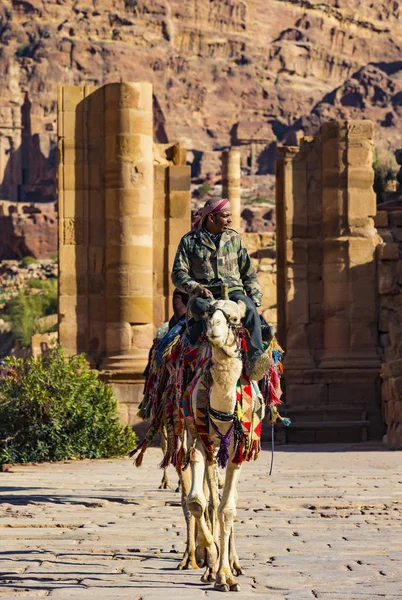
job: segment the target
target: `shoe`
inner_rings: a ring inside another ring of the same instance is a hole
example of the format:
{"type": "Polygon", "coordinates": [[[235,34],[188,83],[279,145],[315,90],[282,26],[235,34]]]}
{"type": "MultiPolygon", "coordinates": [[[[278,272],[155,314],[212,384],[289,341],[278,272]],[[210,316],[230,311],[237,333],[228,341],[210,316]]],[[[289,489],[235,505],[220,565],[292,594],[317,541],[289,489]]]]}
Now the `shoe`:
{"type": "Polygon", "coordinates": [[[259,382],[268,371],[270,367],[270,359],[267,353],[262,353],[264,354],[259,355],[254,362],[250,375],[250,379],[259,382]]]}

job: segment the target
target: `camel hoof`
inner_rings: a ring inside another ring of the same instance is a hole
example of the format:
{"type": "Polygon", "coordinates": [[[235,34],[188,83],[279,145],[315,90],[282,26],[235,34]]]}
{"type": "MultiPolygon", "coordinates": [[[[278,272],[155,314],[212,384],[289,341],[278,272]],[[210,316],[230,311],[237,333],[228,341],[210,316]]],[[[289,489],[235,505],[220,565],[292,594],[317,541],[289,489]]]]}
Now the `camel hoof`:
{"type": "Polygon", "coordinates": [[[228,584],[224,583],[220,584],[219,583],[215,583],[214,588],[215,590],[225,592],[229,592],[230,589],[228,584]]]}
{"type": "Polygon", "coordinates": [[[235,583],[230,586],[230,591],[238,592],[241,591],[241,585],[239,583],[235,583]]]}
{"type": "Polygon", "coordinates": [[[179,485],[175,490],[176,493],[181,492],[181,488],[179,485]]]}
{"type": "Polygon", "coordinates": [[[215,581],[216,580],[216,576],[212,569],[211,570],[208,566],[201,578],[201,581],[204,583],[210,583],[215,581]]]}
{"type": "Polygon", "coordinates": [[[162,483],[159,487],[158,489],[170,489],[168,490],[172,489],[170,485],[167,483],[162,483]]]}
{"type": "Polygon", "coordinates": [[[195,569],[197,568],[197,564],[194,556],[192,553],[190,554],[186,552],[183,557],[183,558],[179,564],[176,569],[179,570],[184,570],[195,569]]]}
{"type": "Polygon", "coordinates": [[[237,564],[236,564],[231,567],[232,574],[235,576],[243,575],[245,574],[243,569],[237,564]]]}

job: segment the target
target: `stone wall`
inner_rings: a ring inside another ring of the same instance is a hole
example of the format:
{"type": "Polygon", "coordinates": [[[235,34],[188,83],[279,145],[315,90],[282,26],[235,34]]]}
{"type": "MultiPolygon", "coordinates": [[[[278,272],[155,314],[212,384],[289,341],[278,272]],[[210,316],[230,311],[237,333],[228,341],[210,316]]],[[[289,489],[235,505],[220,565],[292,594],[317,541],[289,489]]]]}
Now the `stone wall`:
{"type": "Polygon", "coordinates": [[[376,212],[372,170],[373,124],[369,121],[332,121],[323,125],[318,137],[303,139],[300,148],[285,147],[281,150],[282,160],[277,162],[277,242],[278,264],[278,337],[286,351],[284,362],[287,410],[294,419],[294,425],[286,431],[289,441],[301,442],[322,441],[355,441],[382,436],[379,381],[380,361],[377,338],[377,288],[375,251],[379,240],[372,220],[376,212]]]}
{"type": "Polygon", "coordinates": [[[379,305],[379,343],[382,353],[382,366],[381,371],[382,385],[381,389],[383,413],[383,417],[387,428],[384,440],[390,447],[402,447],[402,293],[402,205],[400,210],[393,210],[389,212],[381,209],[376,215],[375,224],[384,243],[378,247],[378,283],[379,305]]]}

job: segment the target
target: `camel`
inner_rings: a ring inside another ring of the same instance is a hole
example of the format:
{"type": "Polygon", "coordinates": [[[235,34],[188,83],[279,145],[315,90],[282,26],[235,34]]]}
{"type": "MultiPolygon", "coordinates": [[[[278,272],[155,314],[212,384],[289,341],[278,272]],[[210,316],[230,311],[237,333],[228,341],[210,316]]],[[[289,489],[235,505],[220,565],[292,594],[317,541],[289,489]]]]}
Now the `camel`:
{"type": "Polygon", "coordinates": [[[242,571],[235,547],[233,523],[236,514],[237,488],[242,462],[258,457],[262,424],[266,403],[272,410],[280,400],[280,383],[279,379],[281,350],[274,339],[267,354],[267,372],[270,356],[274,360],[261,384],[262,395],[256,382],[250,381],[245,371],[246,333],[240,324],[246,309],[245,303],[225,299],[212,301],[206,319],[206,331],[194,346],[184,333],[169,332],[163,341],[151,349],[144,398],[139,414],[144,417],[153,416],[147,435],[136,451],[135,466],[141,466],[143,454],[163,427],[167,430],[166,449],[161,468],[173,464],[179,474],[182,491],[182,505],[187,527],[187,546],[178,569],[206,568],[200,580],[214,582],[215,589],[222,591],[238,591],[242,588],[236,578],[242,571]],[[217,464],[227,470],[221,500],[219,501],[217,464]]]}
{"type": "MultiPolygon", "coordinates": [[[[193,439],[191,431],[186,430],[187,444],[192,450],[189,468],[180,472],[182,483],[182,504],[187,524],[188,540],[185,554],[178,568],[189,568],[197,566],[206,568],[202,581],[215,581],[214,588],[221,591],[240,591],[241,587],[235,576],[242,573],[234,544],[233,523],[236,514],[237,494],[237,486],[242,465],[229,460],[234,454],[234,419],[237,406],[236,388],[242,372],[243,364],[236,333],[246,309],[245,305],[241,300],[237,303],[227,300],[219,300],[211,303],[212,314],[207,319],[207,339],[212,349],[212,360],[210,370],[212,381],[209,398],[210,437],[213,442],[213,460],[208,462],[205,446],[200,439],[193,439]],[[226,465],[226,475],[221,502],[218,497],[216,458],[222,444],[222,438],[226,465]],[[217,519],[219,523],[220,536],[218,536],[217,519]],[[195,539],[195,523],[197,527],[197,539],[195,539]],[[209,507],[208,505],[206,490],[209,495],[209,507]],[[219,538],[219,551],[216,543],[219,538]]],[[[193,414],[196,413],[197,392],[204,383],[201,378],[195,387],[191,398],[193,414]]]]}

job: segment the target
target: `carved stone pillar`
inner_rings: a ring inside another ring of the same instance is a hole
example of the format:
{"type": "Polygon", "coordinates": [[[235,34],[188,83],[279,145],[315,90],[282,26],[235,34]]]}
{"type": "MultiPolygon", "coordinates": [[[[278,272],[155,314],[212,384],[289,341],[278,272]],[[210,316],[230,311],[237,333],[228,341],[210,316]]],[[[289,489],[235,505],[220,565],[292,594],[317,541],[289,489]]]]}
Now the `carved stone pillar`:
{"type": "Polygon", "coordinates": [[[378,241],[372,217],[376,214],[376,199],[372,187],[374,176],[372,166],[373,136],[373,123],[367,120],[357,121],[326,122],[321,129],[322,141],[323,194],[322,199],[323,227],[323,295],[324,325],[324,350],[320,368],[345,368],[378,366],[379,358],[376,349],[377,341],[376,276],[375,251],[378,241]]]}
{"type": "Polygon", "coordinates": [[[148,353],[153,337],[153,188],[154,184],[153,151],[152,85],[148,83],[116,83],[105,86],[105,180],[106,246],[106,358],[103,369],[115,373],[141,373],[146,366],[148,353]]]}
{"type": "Polygon", "coordinates": [[[222,152],[222,198],[228,198],[232,206],[232,224],[233,228],[240,232],[241,228],[241,178],[240,155],[240,151],[231,149],[222,152]]]}

